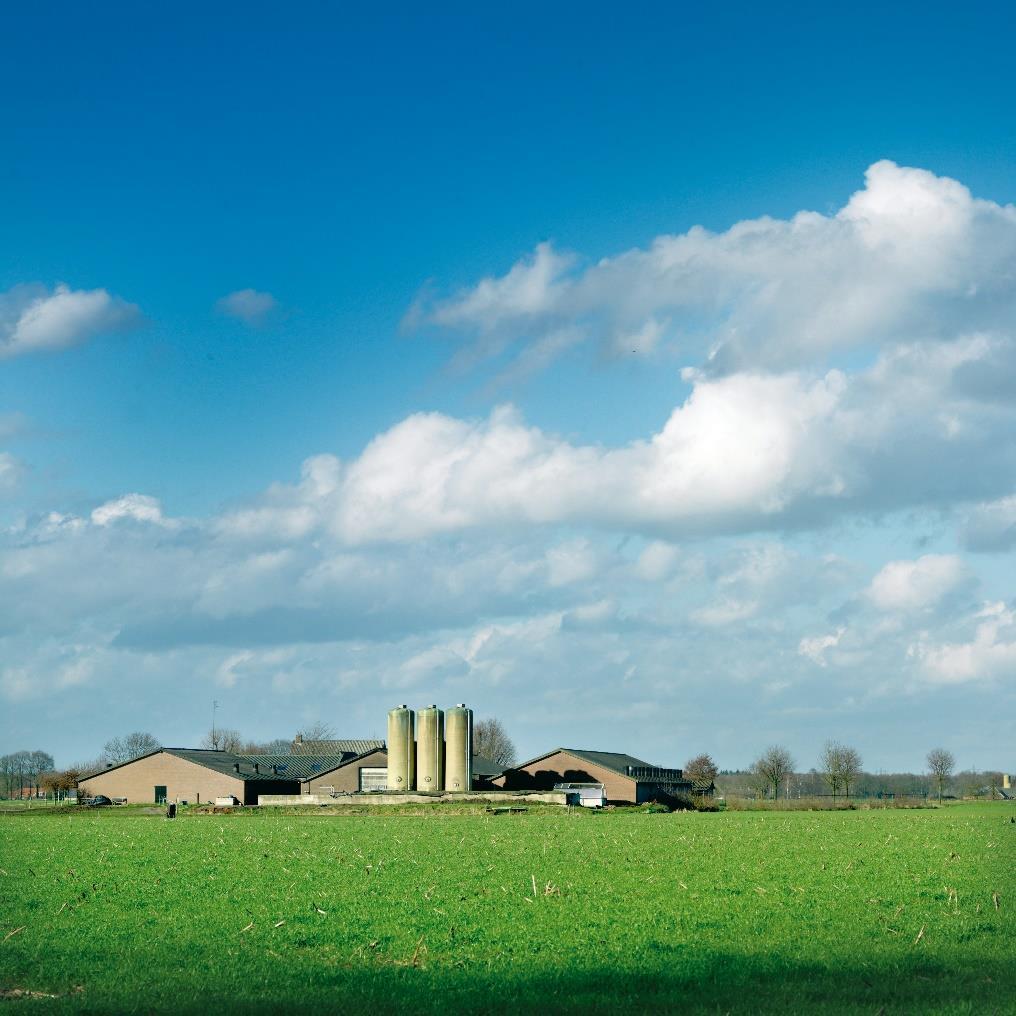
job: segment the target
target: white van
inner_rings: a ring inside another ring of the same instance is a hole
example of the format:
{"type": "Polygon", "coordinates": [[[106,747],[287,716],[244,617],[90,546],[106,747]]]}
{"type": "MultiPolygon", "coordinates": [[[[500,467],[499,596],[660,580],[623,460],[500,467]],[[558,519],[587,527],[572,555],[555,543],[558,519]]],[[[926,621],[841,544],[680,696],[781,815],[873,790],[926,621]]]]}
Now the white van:
{"type": "Polygon", "coordinates": [[[607,803],[607,799],[604,785],[600,783],[567,782],[554,784],[554,790],[566,791],[568,804],[591,808],[601,808],[607,803]]]}

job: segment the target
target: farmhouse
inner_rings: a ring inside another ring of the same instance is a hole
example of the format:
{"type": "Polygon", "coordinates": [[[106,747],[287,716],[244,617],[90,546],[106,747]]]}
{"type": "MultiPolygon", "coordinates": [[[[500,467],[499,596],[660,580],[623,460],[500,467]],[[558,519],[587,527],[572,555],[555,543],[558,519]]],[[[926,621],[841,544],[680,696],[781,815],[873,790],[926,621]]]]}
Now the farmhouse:
{"type": "Polygon", "coordinates": [[[579,749],[557,748],[507,771],[493,780],[494,786],[508,790],[550,790],[558,783],[573,782],[603,783],[608,802],[623,803],[641,803],[669,795],[690,795],[695,792],[692,781],[684,777],[682,770],[657,767],[627,754],[579,749]]]}
{"type": "Polygon", "coordinates": [[[228,752],[197,749],[161,748],[130,761],[110,766],[79,780],[79,790],[89,796],[104,795],[114,799],[124,799],[129,803],[164,803],[170,801],[206,803],[221,797],[232,797],[244,804],[257,804],[259,794],[299,794],[301,779],[293,773],[280,773],[270,765],[228,752]]]}

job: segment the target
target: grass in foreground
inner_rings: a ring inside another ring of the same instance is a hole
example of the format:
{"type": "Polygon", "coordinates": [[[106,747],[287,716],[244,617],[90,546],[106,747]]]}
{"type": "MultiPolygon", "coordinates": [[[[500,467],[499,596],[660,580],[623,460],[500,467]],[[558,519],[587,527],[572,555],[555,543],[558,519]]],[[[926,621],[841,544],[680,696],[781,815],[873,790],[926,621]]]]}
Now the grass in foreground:
{"type": "Polygon", "coordinates": [[[138,1012],[331,1012],[368,1006],[373,1012],[415,1011],[692,1012],[1016,1012],[1013,861],[1016,831],[1007,805],[975,805],[940,810],[813,813],[442,815],[307,817],[273,814],[253,821],[231,816],[198,816],[175,821],[104,811],[52,816],[0,815],[0,990],[57,995],[8,1001],[9,1011],[138,1012]]]}

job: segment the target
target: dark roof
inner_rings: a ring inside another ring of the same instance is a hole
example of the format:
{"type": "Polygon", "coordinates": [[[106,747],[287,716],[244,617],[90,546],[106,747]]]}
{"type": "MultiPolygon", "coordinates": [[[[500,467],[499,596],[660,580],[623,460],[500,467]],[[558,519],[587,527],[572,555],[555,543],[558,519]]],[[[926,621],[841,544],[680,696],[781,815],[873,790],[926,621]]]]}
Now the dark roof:
{"type": "Polygon", "coordinates": [[[474,753],[472,760],[472,771],[474,776],[499,776],[505,771],[506,767],[499,765],[487,758],[474,753]]]}
{"type": "Polygon", "coordinates": [[[373,747],[359,754],[345,756],[337,763],[328,768],[300,777],[304,782],[321,777],[362,759],[378,751],[386,751],[383,741],[380,747],[373,747]]]}
{"type": "Polygon", "coordinates": [[[652,764],[639,759],[627,754],[579,749],[563,748],[560,749],[584,760],[611,770],[621,775],[627,775],[627,767],[631,766],[641,768],[652,767],[652,764]]]}
{"type": "Polygon", "coordinates": [[[557,747],[511,769],[518,769],[530,766],[558,752],[564,752],[589,763],[600,766],[629,779],[646,782],[653,782],[660,774],[651,777],[644,775],[637,777],[629,775],[628,768],[657,770],[662,769],[664,773],[680,773],[680,770],[671,770],[656,766],[628,754],[581,749],[557,747]]]}
{"type": "Polygon", "coordinates": [[[355,757],[350,753],[320,755],[299,753],[275,755],[261,754],[240,755],[238,757],[252,764],[257,763],[263,773],[275,767],[278,776],[287,779],[300,779],[313,777],[330,770],[355,757]]]}
{"type": "Polygon", "coordinates": [[[385,741],[374,739],[342,739],[338,740],[293,741],[293,754],[339,755],[344,756],[352,756],[361,755],[369,751],[385,747],[385,741]]]}
{"type": "Polygon", "coordinates": [[[99,776],[153,755],[164,752],[222,774],[245,781],[274,781],[297,778],[281,774],[276,775],[271,772],[270,766],[262,767],[260,772],[255,772],[249,757],[218,750],[161,747],[136,758],[101,769],[80,777],[80,782],[99,776]]]}

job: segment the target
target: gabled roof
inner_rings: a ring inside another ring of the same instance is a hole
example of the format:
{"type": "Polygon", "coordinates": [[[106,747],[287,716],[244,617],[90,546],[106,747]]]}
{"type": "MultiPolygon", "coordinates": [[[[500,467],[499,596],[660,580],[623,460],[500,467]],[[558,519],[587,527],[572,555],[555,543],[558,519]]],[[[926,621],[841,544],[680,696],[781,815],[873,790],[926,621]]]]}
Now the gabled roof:
{"type": "Polygon", "coordinates": [[[100,776],[138,761],[163,752],[204,767],[213,771],[244,781],[275,781],[297,778],[281,774],[272,774],[270,765],[261,767],[259,763],[260,772],[254,772],[254,763],[247,757],[228,752],[216,750],[160,747],[135,758],[90,773],[79,778],[79,783],[100,776]]]}
{"type": "Polygon", "coordinates": [[[586,762],[603,767],[625,778],[638,782],[635,778],[628,774],[628,766],[643,769],[656,769],[661,768],[628,754],[593,750],[558,747],[524,763],[509,768],[514,770],[528,767],[559,752],[564,752],[586,762]]]}
{"type": "Polygon", "coordinates": [[[523,763],[510,767],[509,771],[528,767],[559,752],[564,752],[590,763],[602,766],[614,772],[627,778],[627,765],[643,767],[650,764],[626,754],[557,747],[523,763]]]}
{"type": "Polygon", "coordinates": [[[315,777],[323,772],[332,770],[355,756],[349,753],[319,755],[299,753],[301,754],[258,754],[242,755],[238,757],[252,764],[257,763],[262,773],[276,771],[279,778],[298,779],[315,777]]]}
{"type": "Polygon", "coordinates": [[[474,776],[499,776],[505,771],[506,767],[499,765],[487,758],[475,753],[472,758],[472,771],[474,776]]]}
{"type": "Polygon", "coordinates": [[[328,768],[301,777],[302,782],[307,782],[312,779],[326,776],[335,771],[349,765],[359,761],[373,754],[378,751],[386,751],[383,741],[380,747],[373,747],[359,754],[345,756],[337,763],[328,768]]]}
{"type": "Polygon", "coordinates": [[[385,747],[385,741],[374,739],[343,739],[335,740],[293,741],[293,754],[332,755],[340,755],[344,756],[361,755],[366,752],[385,747]]]}

